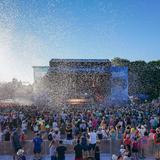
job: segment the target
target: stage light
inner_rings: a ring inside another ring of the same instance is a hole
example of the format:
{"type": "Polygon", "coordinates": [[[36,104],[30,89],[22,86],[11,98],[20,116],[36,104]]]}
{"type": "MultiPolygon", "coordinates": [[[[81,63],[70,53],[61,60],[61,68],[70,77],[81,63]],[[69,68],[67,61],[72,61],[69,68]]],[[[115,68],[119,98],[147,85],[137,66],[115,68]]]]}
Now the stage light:
{"type": "Polygon", "coordinates": [[[77,99],[79,98],[72,98],[74,99],[69,99],[68,98],[67,103],[71,104],[75,104],[76,105],[77,104],[81,104],[89,102],[88,101],[88,99],[82,98],[77,99]]]}

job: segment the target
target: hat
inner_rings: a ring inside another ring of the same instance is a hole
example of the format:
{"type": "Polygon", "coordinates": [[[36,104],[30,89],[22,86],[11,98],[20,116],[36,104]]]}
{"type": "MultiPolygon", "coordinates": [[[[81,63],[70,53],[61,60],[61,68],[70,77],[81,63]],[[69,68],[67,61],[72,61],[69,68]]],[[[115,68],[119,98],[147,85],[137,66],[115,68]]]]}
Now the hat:
{"type": "Polygon", "coordinates": [[[17,155],[21,155],[25,152],[24,151],[23,149],[19,149],[17,153],[17,155]]]}

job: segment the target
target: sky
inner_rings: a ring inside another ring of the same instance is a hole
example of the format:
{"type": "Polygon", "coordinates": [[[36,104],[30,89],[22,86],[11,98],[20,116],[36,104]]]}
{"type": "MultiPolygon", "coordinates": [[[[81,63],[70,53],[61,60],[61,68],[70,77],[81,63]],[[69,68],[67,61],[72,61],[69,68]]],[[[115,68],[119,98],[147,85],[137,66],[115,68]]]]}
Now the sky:
{"type": "Polygon", "coordinates": [[[0,81],[9,81],[14,77],[23,81],[33,82],[33,73],[32,66],[39,65],[49,65],[49,60],[55,58],[106,59],[112,59],[115,57],[125,58],[131,60],[143,60],[148,61],[160,59],[160,0],[0,0],[0,81]]]}

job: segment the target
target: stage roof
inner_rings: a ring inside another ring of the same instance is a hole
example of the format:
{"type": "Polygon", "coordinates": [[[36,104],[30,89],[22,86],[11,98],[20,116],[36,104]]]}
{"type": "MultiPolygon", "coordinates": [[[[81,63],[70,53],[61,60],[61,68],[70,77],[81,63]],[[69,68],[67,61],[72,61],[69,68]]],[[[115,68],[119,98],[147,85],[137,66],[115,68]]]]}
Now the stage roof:
{"type": "Polygon", "coordinates": [[[73,62],[81,62],[79,63],[84,62],[92,62],[103,63],[107,63],[105,62],[109,63],[111,61],[108,59],[52,59],[51,58],[50,63],[57,62],[63,62],[61,63],[66,62],[68,63],[73,62]]]}

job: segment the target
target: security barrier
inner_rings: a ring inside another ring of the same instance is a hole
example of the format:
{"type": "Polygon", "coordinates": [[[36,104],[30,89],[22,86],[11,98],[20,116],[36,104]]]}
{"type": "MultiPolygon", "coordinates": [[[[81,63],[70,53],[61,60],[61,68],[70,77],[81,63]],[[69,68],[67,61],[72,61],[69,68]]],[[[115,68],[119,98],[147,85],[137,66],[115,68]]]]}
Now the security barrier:
{"type": "MultiPolygon", "coordinates": [[[[115,140],[116,141],[107,140],[103,140],[99,142],[98,143],[98,144],[100,148],[101,153],[106,153],[111,155],[114,154],[118,154],[120,149],[121,141],[115,140]]],[[[3,141],[5,142],[0,142],[0,155],[12,155],[14,152],[11,142],[7,142],[3,141]]],[[[157,146],[155,146],[153,142],[149,142],[148,146],[145,147],[144,152],[146,157],[154,157],[155,154],[157,154],[157,146]]],[[[33,144],[31,140],[26,140],[24,146],[25,154],[28,155],[32,155],[33,153],[33,144]]],[[[45,140],[44,140],[42,144],[42,154],[45,155],[49,154],[49,141],[45,140]]],[[[64,144],[67,148],[67,153],[74,153],[74,145],[72,144],[65,144],[64,142],[64,144]]]]}

